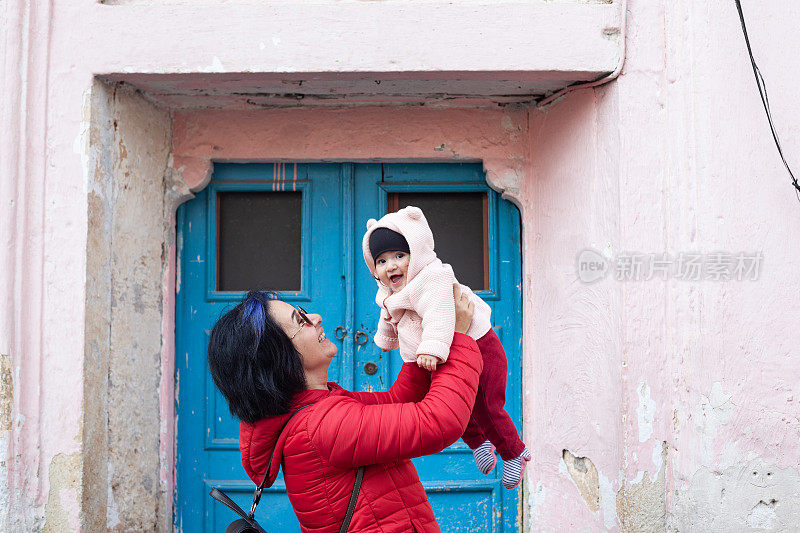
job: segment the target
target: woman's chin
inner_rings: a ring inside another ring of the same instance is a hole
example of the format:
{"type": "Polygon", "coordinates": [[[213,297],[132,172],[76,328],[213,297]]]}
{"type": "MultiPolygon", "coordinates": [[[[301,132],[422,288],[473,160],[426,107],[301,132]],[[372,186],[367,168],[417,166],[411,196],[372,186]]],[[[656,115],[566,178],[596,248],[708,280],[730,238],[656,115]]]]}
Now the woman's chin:
{"type": "Polygon", "coordinates": [[[330,346],[328,353],[329,357],[333,358],[338,352],[338,348],[335,344],[328,340],[326,340],[326,344],[329,344],[330,346]]]}

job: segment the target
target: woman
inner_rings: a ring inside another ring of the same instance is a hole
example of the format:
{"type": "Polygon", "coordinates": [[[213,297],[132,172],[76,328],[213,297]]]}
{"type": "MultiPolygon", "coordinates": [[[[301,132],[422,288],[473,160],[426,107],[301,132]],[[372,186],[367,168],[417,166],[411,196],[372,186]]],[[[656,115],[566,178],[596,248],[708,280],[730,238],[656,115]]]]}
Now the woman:
{"type": "Polygon", "coordinates": [[[287,492],[303,531],[336,532],[340,528],[352,490],[357,466],[367,466],[349,530],[363,532],[439,532],[439,527],[411,459],[443,450],[464,434],[473,406],[483,362],[475,341],[465,334],[472,320],[473,305],[456,289],[456,327],[448,362],[430,374],[413,363],[406,363],[389,391],[373,393],[347,391],[327,380],[327,369],[338,348],[325,337],[321,317],[259,292],[250,292],[240,304],[220,318],[210,336],[208,358],[212,376],[229,403],[232,414],[241,419],[239,444],[244,468],[254,483],[260,483],[269,466],[271,485],[282,462],[287,492]],[[282,434],[279,430],[292,413],[304,406],[289,422],[282,434]]]}

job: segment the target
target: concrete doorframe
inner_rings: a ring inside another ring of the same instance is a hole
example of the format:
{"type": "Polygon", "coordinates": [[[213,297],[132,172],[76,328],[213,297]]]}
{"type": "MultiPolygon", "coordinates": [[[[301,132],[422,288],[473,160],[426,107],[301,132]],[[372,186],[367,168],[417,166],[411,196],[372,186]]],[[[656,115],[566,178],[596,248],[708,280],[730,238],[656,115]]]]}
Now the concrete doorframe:
{"type": "MultiPolygon", "coordinates": [[[[518,206],[525,221],[525,176],[529,169],[528,108],[523,105],[482,108],[370,107],[269,108],[256,110],[165,110],[151,103],[139,91],[95,80],[88,103],[88,131],[84,147],[88,162],[88,224],[83,445],[84,449],[82,506],[85,530],[113,529],[168,530],[172,528],[175,452],[174,307],[180,242],[175,242],[175,215],[178,206],[209,184],[214,161],[396,161],[423,162],[482,161],[489,185],[518,206]]],[[[523,301],[527,301],[527,285],[523,286],[523,301]]]]}

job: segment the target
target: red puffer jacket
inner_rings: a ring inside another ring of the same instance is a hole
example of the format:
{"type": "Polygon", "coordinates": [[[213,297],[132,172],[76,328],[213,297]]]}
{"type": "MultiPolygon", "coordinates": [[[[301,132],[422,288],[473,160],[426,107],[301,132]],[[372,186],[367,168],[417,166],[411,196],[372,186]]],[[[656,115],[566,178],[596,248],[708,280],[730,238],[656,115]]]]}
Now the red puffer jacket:
{"type": "Polygon", "coordinates": [[[389,391],[373,393],[347,391],[333,383],[329,383],[330,390],[307,390],[295,398],[294,407],[313,404],[298,412],[288,424],[278,440],[280,430],[289,415],[266,418],[252,425],[241,422],[239,441],[243,465],[250,478],[260,484],[273,447],[275,452],[271,462],[269,484],[273,483],[282,462],[288,495],[303,532],[338,532],[345,514],[354,482],[356,466],[367,465],[349,532],[439,532],[439,527],[411,459],[440,451],[457,440],[464,432],[472,410],[483,362],[475,341],[468,336],[455,333],[448,361],[430,374],[411,363],[404,364],[396,381],[389,391]]]}

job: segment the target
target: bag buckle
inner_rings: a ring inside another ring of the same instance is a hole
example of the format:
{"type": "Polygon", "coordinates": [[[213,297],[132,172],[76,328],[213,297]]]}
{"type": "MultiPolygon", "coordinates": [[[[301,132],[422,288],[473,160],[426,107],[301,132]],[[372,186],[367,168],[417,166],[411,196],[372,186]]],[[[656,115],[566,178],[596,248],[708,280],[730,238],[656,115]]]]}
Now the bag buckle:
{"type": "Polygon", "coordinates": [[[260,499],[262,491],[262,487],[258,487],[254,492],[253,502],[248,516],[252,519],[254,518],[255,511],[260,499]]]}

